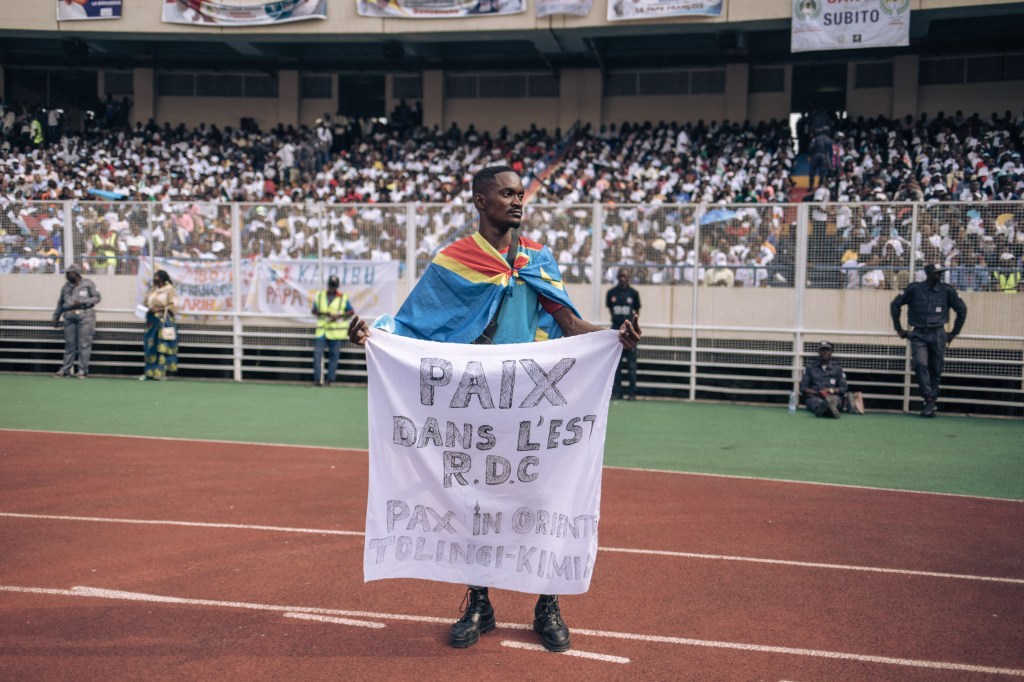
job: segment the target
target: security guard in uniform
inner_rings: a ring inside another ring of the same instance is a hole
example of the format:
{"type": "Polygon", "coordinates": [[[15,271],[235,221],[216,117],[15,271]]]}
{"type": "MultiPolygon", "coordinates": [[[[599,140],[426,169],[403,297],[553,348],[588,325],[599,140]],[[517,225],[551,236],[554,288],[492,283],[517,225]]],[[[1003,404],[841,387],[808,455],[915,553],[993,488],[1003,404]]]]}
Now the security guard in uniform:
{"type": "Polygon", "coordinates": [[[925,265],[926,281],[912,283],[891,302],[890,311],[895,331],[903,339],[910,338],[913,365],[924,404],[921,415],[925,417],[934,417],[936,413],[936,401],[939,395],[940,380],[944,362],[945,349],[962,330],[967,316],[967,308],[953,287],[943,282],[941,278],[944,268],[937,264],[925,265]],[[908,309],[908,324],[912,328],[910,333],[903,329],[900,320],[901,308],[905,304],[908,309]],[[957,313],[952,331],[947,335],[945,327],[949,320],[950,308],[957,313]]]}
{"type": "MultiPolygon", "coordinates": [[[[617,286],[609,290],[606,295],[606,304],[612,319],[611,329],[619,329],[626,320],[630,320],[640,312],[641,305],[639,292],[630,286],[630,271],[625,268],[620,268],[617,274],[617,286]]],[[[627,367],[627,377],[629,385],[628,400],[636,400],[637,364],[637,352],[635,348],[629,349],[623,348],[620,364],[624,361],[627,367]]],[[[612,398],[622,398],[621,371],[616,371],[613,383],[612,398]]]]}
{"type": "Polygon", "coordinates": [[[846,376],[841,366],[832,359],[833,346],[829,341],[821,340],[818,349],[818,360],[806,366],[800,384],[800,391],[807,409],[819,417],[829,416],[835,419],[840,419],[840,413],[846,406],[848,387],[846,376]]]}
{"type": "Polygon", "coordinates": [[[335,379],[341,344],[348,334],[348,322],[355,312],[348,296],[338,291],[339,281],[337,276],[333,275],[328,278],[327,290],[319,290],[315,296],[311,313],[318,319],[314,344],[313,369],[313,386],[321,386],[322,355],[326,346],[329,350],[327,379],[324,385],[330,386],[335,379]]]}
{"type": "Polygon", "coordinates": [[[67,267],[65,276],[66,281],[61,290],[52,319],[54,327],[60,327],[63,318],[65,349],[62,366],[54,376],[61,377],[76,376],[81,380],[89,375],[89,365],[96,324],[95,306],[101,301],[101,296],[94,283],[88,279],[83,279],[81,267],[77,264],[72,264],[67,267]]]}

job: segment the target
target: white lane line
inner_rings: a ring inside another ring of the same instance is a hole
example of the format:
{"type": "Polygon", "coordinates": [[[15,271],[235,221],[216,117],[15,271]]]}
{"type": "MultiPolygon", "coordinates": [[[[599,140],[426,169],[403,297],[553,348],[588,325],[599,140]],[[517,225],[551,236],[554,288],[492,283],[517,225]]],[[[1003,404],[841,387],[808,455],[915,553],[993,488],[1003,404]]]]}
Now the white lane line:
{"type": "Polygon", "coordinates": [[[344,448],[328,445],[309,445],[280,443],[192,438],[126,434],[114,434],[91,432],[66,431],[34,429],[0,428],[0,432],[42,433],[47,434],[77,436],[85,436],[101,438],[116,438],[154,440],[164,441],[234,445],[321,450],[326,450],[338,452],[350,452],[360,454],[368,454],[368,450],[364,448],[344,448]]]}
{"type": "Polygon", "coordinates": [[[732,479],[760,482],[766,482],[844,488],[858,490],[894,493],[907,493],[917,495],[924,495],[987,500],[1003,502],[1024,503],[1024,499],[1018,498],[1007,498],[947,492],[892,488],[840,483],[775,478],[743,475],[669,470],[606,465],[605,469],[631,472],[685,476],[732,479]]]}
{"type": "Polygon", "coordinates": [[[91,522],[136,524],[145,525],[163,525],[193,527],[253,530],[327,535],[364,536],[364,532],[341,530],[334,530],[299,528],[259,525],[194,522],[166,520],[148,520],[58,515],[5,513],[0,511],[0,517],[91,522]]]}
{"type": "MultiPolygon", "coordinates": [[[[1024,677],[1024,670],[936,661],[909,659],[818,650],[676,637],[573,628],[573,633],[584,636],[700,647],[845,660],[899,666],[1024,677]]],[[[69,590],[0,585],[0,592],[26,593],[150,602],[235,608],[291,613],[319,614],[333,616],[450,624],[452,619],[423,616],[304,607],[174,597],[79,586],[69,590]]],[[[526,625],[501,623],[498,627],[513,629],[531,629],[526,625]]]]}
{"type": "Polygon", "coordinates": [[[366,621],[320,615],[311,613],[293,612],[284,613],[285,617],[298,619],[311,620],[328,623],[345,625],[378,629],[382,629],[387,626],[383,623],[366,621]]]}
{"type": "MultiPolygon", "coordinates": [[[[626,664],[631,662],[629,658],[591,652],[587,652],[571,649],[564,652],[559,652],[558,655],[562,655],[596,660],[613,663],[626,664]]],[[[550,653],[541,645],[508,640],[502,640],[501,646],[518,649],[545,652],[550,653]]]]}
{"type": "Polygon", "coordinates": [[[726,561],[758,563],[811,568],[896,574],[902,575],[1015,584],[1024,584],[1024,579],[972,575],[865,566],[822,563],[734,556],[667,551],[601,547],[601,551],[620,553],[631,553],[647,555],[726,561]]]}
{"type": "MultiPolygon", "coordinates": [[[[681,471],[606,465],[602,469],[682,476],[692,476],[746,480],[857,489],[873,491],[970,498],[1009,502],[1024,503],[1024,499],[995,497],[931,491],[900,489],[850,484],[773,478],[715,473],[681,471]]],[[[37,429],[0,428],[0,432],[40,433],[47,434],[85,436],[101,438],[124,438],[236,445],[247,445],[263,447],[308,449],[341,451],[368,455],[368,450],[364,448],[347,448],[325,445],[307,445],[214,439],[205,439],[125,434],[115,434],[37,429]]]]}
{"type": "MultiPolygon", "coordinates": [[[[771,564],[805,568],[869,572],[912,576],[1013,584],[1024,584],[1024,579],[924,571],[905,569],[809,562],[776,559],[628,548],[598,547],[601,552],[623,553],[693,559],[771,564]]],[[[354,531],[296,528],[259,525],[230,524],[158,520],[144,520],[40,514],[28,514],[0,512],[0,517],[68,521],[200,527],[282,532],[363,537],[364,532],[354,531]]]]}
{"type": "Polygon", "coordinates": [[[1024,669],[1014,669],[983,666],[937,661],[910,659],[798,648],[740,643],[651,635],[645,635],[573,628],[572,633],[581,635],[690,646],[803,656],[884,664],[908,667],[982,673],[1024,677],[1024,669]]]}

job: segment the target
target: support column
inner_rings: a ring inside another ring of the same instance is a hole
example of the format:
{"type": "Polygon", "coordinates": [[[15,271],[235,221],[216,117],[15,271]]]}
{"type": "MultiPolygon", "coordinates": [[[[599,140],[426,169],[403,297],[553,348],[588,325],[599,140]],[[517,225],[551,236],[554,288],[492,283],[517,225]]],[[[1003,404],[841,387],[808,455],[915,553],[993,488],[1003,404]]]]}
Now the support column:
{"type": "Polygon", "coordinates": [[[893,68],[893,96],[892,119],[901,119],[908,115],[916,118],[918,111],[918,82],[919,60],[918,55],[901,55],[895,57],[893,68]]]}
{"type": "MultiPolygon", "coordinates": [[[[298,126],[300,122],[300,99],[298,70],[280,70],[278,74],[278,121],[286,126],[289,125],[298,126]]],[[[276,121],[260,121],[261,127],[273,125],[276,121]]]]}
{"type": "Polygon", "coordinates": [[[133,88],[130,122],[133,125],[138,122],[145,124],[151,119],[157,119],[155,91],[155,79],[154,68],[134,68],[132,72],[133,88]]]}
{"type": "Polygon", "coordinates": [[[590,124],[594,130],[599,128],[602,116],[603,79],[600,69],[563,69],[560,74],[560,89],[557,118],[557,125],[564,133],[577,121],[583,126],[590,124]]]}
{"type": "Polygon", "coordinates": [[[741,123],[748,118],[749,65],[744,63],[730,64],[726,65],[725,84],[725,108],[722,116],[730,121],[741,123]]]}
{"type": "Polygon", "coordinates": [[[444,72],[439,70],[427,70],[422,73],[422,89],[423,125],[429,129],[438,125],[442,131],[447,127],[444,117],[444,72]]]}

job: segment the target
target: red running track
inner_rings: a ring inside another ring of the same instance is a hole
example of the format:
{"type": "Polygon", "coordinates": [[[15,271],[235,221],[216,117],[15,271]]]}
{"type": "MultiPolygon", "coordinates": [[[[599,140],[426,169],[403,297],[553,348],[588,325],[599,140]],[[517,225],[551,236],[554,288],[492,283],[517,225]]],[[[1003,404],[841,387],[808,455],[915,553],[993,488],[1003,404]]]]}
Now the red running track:
{"type": "Polygon", "coordinates": [[[604,476],[600,554],[589,594],[563,598],[563,614],[573,631],[573,655],[545,653],[530,629],[533,596],[494,590],[499,627],[468,650],[452,650],[444,644],[464,591],[458,586],[417,580],[362,582],[362,545],[367,469],[365,453],[338,450],[6,431],[0,433],[0,680],[219,679],[270,680],[431,680],[512,678],[526,680],[991,680],[1024,678],[1024,505],[1019,502],[720,477],[607,469],[604,476]]]}

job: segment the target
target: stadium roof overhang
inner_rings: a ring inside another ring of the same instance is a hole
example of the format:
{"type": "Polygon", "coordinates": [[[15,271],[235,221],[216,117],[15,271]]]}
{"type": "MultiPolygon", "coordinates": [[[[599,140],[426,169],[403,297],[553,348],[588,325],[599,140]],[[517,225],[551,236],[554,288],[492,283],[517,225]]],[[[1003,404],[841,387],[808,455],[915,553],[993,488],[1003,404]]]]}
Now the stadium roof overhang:
{"type": "MultiPolygon", "coordinates": [[[[562,68],[599,68],[605,70],[707,65],[735,62],[766,63],[822,59],[821,53],[794,55],[789,50],[789,20],[725,24],[704,22],[677,24],[639,23],[578,29],[484,32],[422,32],[325,36],[306,33],[224,33],[184,36],[180,33],[147,35],[94,31],[17,31],[0,29],[0,65],[24,67],[95,67],[121,69],[144,65],[160,69],[259,70],[298,69],[306,71],[375,72],[413,72],[427,69],[456,70],[526,70],[555,71],[562,68]]],[[[1019,50],[1024,28],[1024,3],[965,6],[913,13],[910,47],[894,50],[919,54],[1019,50]]],[[[894,53],[893,49],[829,53],[831,60],[865,59],[894,53]]]]}

